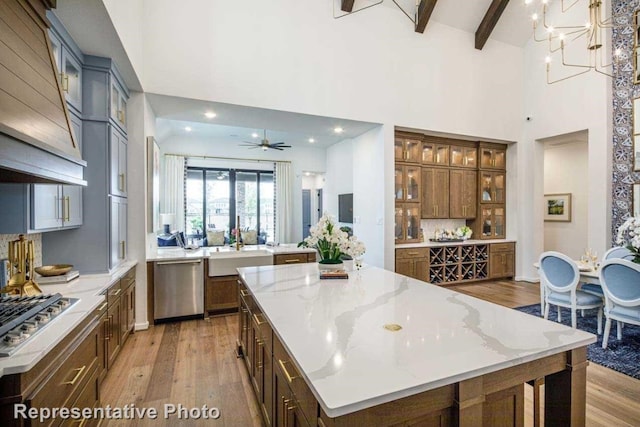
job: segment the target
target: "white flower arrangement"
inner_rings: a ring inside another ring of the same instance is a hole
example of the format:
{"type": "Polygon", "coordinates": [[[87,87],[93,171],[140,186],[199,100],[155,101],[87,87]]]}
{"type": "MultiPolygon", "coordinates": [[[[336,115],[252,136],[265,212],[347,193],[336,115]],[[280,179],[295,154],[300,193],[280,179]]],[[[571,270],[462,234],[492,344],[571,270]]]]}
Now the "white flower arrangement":
{"type": "Polygon", "coordinates": [[[473,232],[472,229],[466,226],[461,226],[463,227],[458,227],[455,232],[456,236],[465,240],[469,239],[472,235],[473,232]]]}
{"type": "Polygon", "coordinates": [[[618,230],[616,242],[619,245],[623,245],[634,254],[633,262],[640,263],[640,217],[630,217],[622,224],[618,230]]]}
{"type": "Polygon", "coordinates": [[[356,259],[361,257],[366,251],[365,245],[354,236],[349,237],[348,233],[341,230],[337,227],[334,219],[330,214],[326,213],[320,218],[318,223],[310,228],[310,235],[297,245],[299,246],[316,248],[319,254],[322,264],[336,264],[341,262],[341,256],[344,254],[356,259]]]}

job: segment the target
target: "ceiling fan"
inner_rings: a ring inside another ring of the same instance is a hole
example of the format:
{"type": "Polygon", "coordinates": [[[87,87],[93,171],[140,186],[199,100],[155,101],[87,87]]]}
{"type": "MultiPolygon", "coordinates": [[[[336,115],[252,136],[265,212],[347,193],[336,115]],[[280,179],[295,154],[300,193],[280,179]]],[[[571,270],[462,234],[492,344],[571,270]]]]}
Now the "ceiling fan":
{"type": "Polygon", "coordinates": [[[241,144],[241,146],[247,146],[251,149],[258,148],[262,148],[263,151],[267,151],[267,149],[273,149],[283,151],[284,148],[291,148],[291,145],[284,145],[283,146],[284,142],[280,142],[270,143],[266,136],[266,128],[264,131],[264,138],[259,143],[255,142],[247,141],[242,141],[246,144],[241,144]]]}

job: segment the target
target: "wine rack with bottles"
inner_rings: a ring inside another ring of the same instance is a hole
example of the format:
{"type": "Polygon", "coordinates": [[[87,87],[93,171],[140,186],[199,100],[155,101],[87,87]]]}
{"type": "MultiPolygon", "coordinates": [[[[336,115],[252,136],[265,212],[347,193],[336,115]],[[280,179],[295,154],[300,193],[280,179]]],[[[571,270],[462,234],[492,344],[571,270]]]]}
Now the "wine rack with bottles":
{"type": "Polygon", "coordinates": [[[445,285],[469,281],[489,279],[489,244],[471,244],[469,245],[455,245],[429,248],[429,262],[428,277],[427,281],[434,284],[441,284],[445,285]]]}
{"type": "Polygon", "coordinates": [[[465,244],[441,246],[431,246],[396,249],[396,272],[402,274],[437,285],[448,285],[471,281],[485,280],[506,277],[514,277],[515,242],[506,242],[504,243],[491,243],[465,244]]]}

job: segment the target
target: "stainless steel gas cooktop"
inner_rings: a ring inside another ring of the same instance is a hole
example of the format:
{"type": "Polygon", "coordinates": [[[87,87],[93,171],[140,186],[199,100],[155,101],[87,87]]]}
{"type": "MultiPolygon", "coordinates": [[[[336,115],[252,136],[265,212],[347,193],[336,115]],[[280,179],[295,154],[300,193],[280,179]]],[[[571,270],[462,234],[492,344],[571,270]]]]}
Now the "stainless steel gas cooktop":
{"type": "Polygon", "coordinates": [[[22,297],[16,296],[4,296],[0,298],[0,357],[10,356],[24,344],[45,328],[78,300],[73,298],[63,298],[61,294],[26,296],[22,297]]]}

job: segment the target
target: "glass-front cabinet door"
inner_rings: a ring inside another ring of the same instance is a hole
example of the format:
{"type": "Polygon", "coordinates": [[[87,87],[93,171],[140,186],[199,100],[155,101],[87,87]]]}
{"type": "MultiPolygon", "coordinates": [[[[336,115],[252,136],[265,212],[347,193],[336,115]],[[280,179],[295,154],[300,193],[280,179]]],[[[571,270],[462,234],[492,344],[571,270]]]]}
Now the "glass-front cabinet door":
{"type": "Polygon", "coordinates": [[[411,163],[419,163],[421,158],[422,141],[418,139],[404,138],[400,138],[396,137],[395,141],[394,152],[395,160],[397,161],[411,163]]]}
{"type": "Polygon", "coordinates": [[[481,203],[505,203],[505,174],[501,172],[480,171],[480,199],[481,203]]]}
{"type": "Polygon", "coordinates": [[[421,178],[421,167],[417,166],[404,165],[396,164],[395,171],[395,197],[396,201],[419,202],[421,192],[420,188],[421,178]]]}
{"type": "Polygon", "coordinates": [[[395,226],[394,230],[396,243],[415,243],[420,241],[420,208],[418,204],[408,204],[397,204],[395,210],[395,226]]]}
{"type": "Polygon", "coordinates": [[[424,141],[422,147],[422,163],[429,165],[442,165],[444,166],[449,165],[449,145],[443,145],[424,141]]]}
{"type": "Polygon", "coordinates": [[[480,168],[505,169],[506,167],[506,149],[500,148],[496,148],[480,147],[480,168]]]}
{"type": "Polygon", "coordinates": [[[450,146],[450,165],[452,166],[461,167],[476,168],[477,164],[477,150],[475,147],[457,146],[450,146]]]}
{"type": "Polygon", "coordinates": [[[503,205],[498,206],[483,206],[481,209],[481,222],[482,226],[481,230],[482,238],[486,239],[493,238],[504,238],[506,230],[505,223],[505,209],[503,205]]]}

